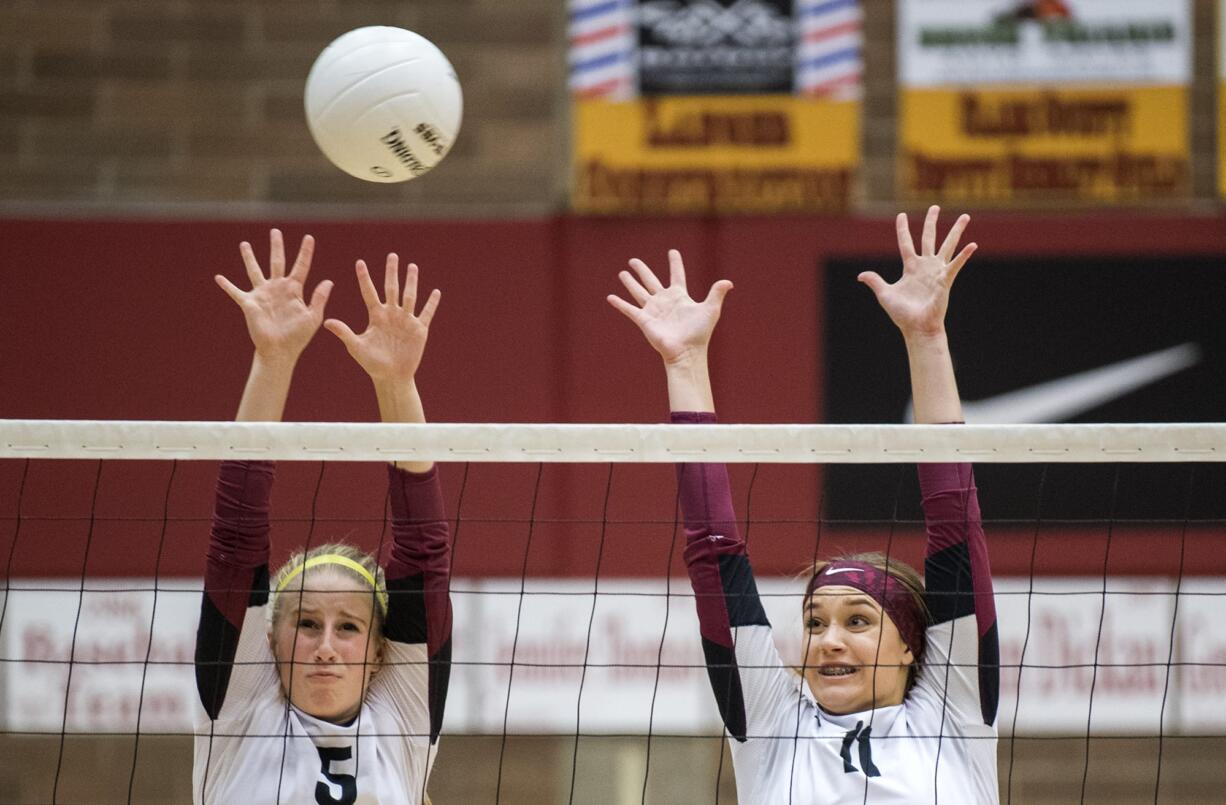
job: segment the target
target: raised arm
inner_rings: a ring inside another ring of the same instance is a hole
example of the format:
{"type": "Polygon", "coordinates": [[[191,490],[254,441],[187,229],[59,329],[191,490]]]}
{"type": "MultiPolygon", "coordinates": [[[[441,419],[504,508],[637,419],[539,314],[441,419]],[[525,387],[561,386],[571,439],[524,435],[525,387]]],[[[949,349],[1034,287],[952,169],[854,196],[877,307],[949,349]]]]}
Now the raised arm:
{"type": "MultiPolygon", "coordinates": [[[[251,651],[264,650],[262,609],[268,598],[269,500],[275,464],[263,461],[226,461],[220,467],[205,572],[205,587],[195,655],[198,692],[209,718],[218,719],[229,692],[245,621],[253,619],[249,637],[251,651]]],[[[308,234],[303,240],[296,259],[287,275],[282,233],[276,229],[270,231],[270,252],[267,277],[247,241],[239,245],[251,289],[244,291],[220,274],[214,279],[241,309],[254,350],[250,371],[235,419],[239,421],[280,421],[297,360],[319,327],[333,283],[325,280],[316,287],[308,305],[303,298],[315,243],[308,234]]],[[[275,688],[275,675],[270,666],[241,665],[237,673],[242,691],[257,689],[262,675],[268,675],[275,688]]]]}
{"type": "Polygon", "coordinates": [[[312,294],[309,304],[305,302],[304,289],[314,252],[314,239],[309,235],[304,237],[294,264],[287,275],[282,233],[277,229],[271,229],[269,269],[267,278],[247,241],[240,244],[240,252],[252,288],[245,292],[221,274],[214,279],[242,310],[254,350],[249,376],[235,417],[236,421],[281,421],[296,362],[322,322],[324,309],[333,285],[329,279],[319,283],[312,294]]]}
{"type": "Polygon", "coordinates": [[[928,211],[923,227],[920,254],[916,253],[905,214],[898,214],[896,221],[897,240],[903,263],[903,275],[895,283],[886,283],[876,272],[863,272],[857,279],[868,286],[903,336],[909,360],[915,423],[950,423],[962,421],[962,410],[945,329],[945,319],[951,287],[958,273],[978,247],[973,242],[954,255],[962,234],[970,220],[968,215],[961,215],[951,228],[940,249],[936,250],[938,207],[932,206],[928,211]]]}
{"type": "Polygon", "coordinates": [[[722,309],[724,299],[733,286],[730,281],[720,280],[713,285],[704,301],[695,303],[688,292],[683,261],[678,251],[669,250],[670,284],[666,288],[643,261],[634,258],[628,262],[634,273],[624,270],[619,273],[619,278],[634,303],[611,294],[607,298],[610,304],[636,324],[663,361],[667,379],[670,409],[675,412],[682,411],[714,413],[714,406],[708,366],[709,343],[722,309]]]}
{"type": "MultiPolygon", "coordinates": [[[[386,569],[389,605],[384,634],[391,643],[388,667],[375,679],[378,692],[388,691],[408,720],[414,734],[428,734],[431,744],[437,739],[442,721],[450,671],[452,612],[449,596],[450,551],[449,532],[437,470],[430,461],[410,461],[387,466],[393,541],[391,557],[386,569]],[[423,643],[426,649],[425,695],[422,699],[422,662],[414,653],[423,643]]],[[[368,327],[359,335],[341,320],[329,319],[323,325],[343,342],[349,353],[371,378],[383,422],[422,423],[426,421],[415,377],[421,363],[431,322],[442,295],[434,289],[416,314],[418,267],[411,263],[406,268],[403,292],[400,288],[398,255],[389,254],[385,262],[384,296],[381,300],[364,261],[356,264],[357,281],[368,311],[368,327]]]]}
{"type": "MultiPolygon", "coordinates": [[[[756,708],[748,699],[737,657],[746,651],[756,652],[745,662],[756,676],[783,669],[769,637],[769,625],[760,602],[745,546],[735,521],[727,470],[724,464],[678,464],[679,499],[684,518],[687,543],[685,558],[695,596],[704,655],[710,681],[723,721],[730,735],[744,743],[756,708]],[[734,628],[760,626],[764,634],[734,640],[734,628]]],[[[708,367],[709,342],[732,283],[724,280],[715,283],[701,303],[689,297],[682,258],[676,250],[669,251],[670,281],[666,288],[641,260],[629,261],[634,273],[624,271],[618,276],[634,303],[610,294],[608,302],[634,322],[664,362],[673,423],[712,423],[716,421],[708,367]]],[[[768,685],[750,684],[751,693],[763,693],[768,685]]]]}
{"type": "MultiPolygon", "coordinates": [[[[925,579],[932,626],[937,630],[929,641],[929,655],[921,681],[939,695],[942,707],[948,706],[969,722],[973,717],[988,726],[995,723],[999,686],[999,649],[990,567],[971,464],[921,464],[919,473],[927,533],[925,579]],[[958,630],[954,623],[966,617],[968,625],[958,630]],[[968,623],[974,615],[974,630],[968,623]]],[[[961,423],[962,410],[944,324],[952,283],[977,246],[972,243],[957,252],[959,241],[970,217],[962,214],[954,224],[938,250],[936,246],[938,207],[929,208],[923,227],[920,253],[916,254],[905,214],[897,217],[898,243],[903,262],[903,277],[889,285],[872,271],[860,275],[903,335],[909,360],[916,423],[961,423]]]]}

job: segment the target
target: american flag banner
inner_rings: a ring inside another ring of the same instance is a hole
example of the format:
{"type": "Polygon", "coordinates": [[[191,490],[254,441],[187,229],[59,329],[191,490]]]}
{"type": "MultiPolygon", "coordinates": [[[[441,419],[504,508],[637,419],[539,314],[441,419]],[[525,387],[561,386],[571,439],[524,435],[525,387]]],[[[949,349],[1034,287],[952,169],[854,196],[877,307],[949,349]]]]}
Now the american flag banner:
{"type": "Polygon", "coordinates": [[[796,93],[840,100],[858,100],[861,96],[863,66],[862,45],[862,12],[860,0],[796,0],[795,13],[797,24],[796,69],[796,93]]]}
{"type": "Polygon", "coordinates": [[[597,98],[612,101],[632,100],[637,95],[636,78],[637,41],[634,26],[636,0],[571,0],[568,25],[570,89],[577,98],[597,98]]]}

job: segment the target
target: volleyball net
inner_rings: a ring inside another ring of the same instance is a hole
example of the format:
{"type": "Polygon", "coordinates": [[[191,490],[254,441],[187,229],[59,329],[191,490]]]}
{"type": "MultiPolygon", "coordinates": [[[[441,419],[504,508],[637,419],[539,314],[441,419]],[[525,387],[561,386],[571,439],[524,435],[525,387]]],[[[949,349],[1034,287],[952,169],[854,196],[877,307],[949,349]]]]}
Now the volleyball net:
{"type": "Polygon", "coordinates": [[[677,506],[675,462],[730,462],[736,508],[781,657],[801,659],[801,571],[816,558],[874,549],[922,568],[924,535],[914,463],[974,461],[992,560],[1001,643],[1000,772],[1002,801],[1044,802],[1044,794],[1114,802],[1121,790],[1147,792],[1144,801],[1204,801],[1204,792],[1226,790],[1226,774],[1211,762],[1226,742],[1226,424],[1008,426],[636,425],[430,425],[28,421],[0,421],[0,562],[5,567],[0,618],[0,757],[0,787],[20,802],[190,800],[191,735],[199,707],[192,661],[217,460],[278,460],[272,507],[273,565],[296,549],[339,539],[384,552],[389,541],[383,461],[439,461],[453,539],[452,595],[454,622],[451,686],[431,794],[437,802],[734,802],[732,777],[702,655],[677,506]]]}

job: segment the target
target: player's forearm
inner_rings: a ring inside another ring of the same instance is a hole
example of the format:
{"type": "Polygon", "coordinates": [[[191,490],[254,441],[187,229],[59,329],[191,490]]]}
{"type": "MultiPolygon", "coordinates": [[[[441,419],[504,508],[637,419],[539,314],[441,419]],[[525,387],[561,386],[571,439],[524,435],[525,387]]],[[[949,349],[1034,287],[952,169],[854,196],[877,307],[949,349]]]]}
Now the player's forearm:
{"type": "Polygon", "coordinates": [[[680,360],[665,363],[670,410],[675,411],[714,412],[713,392],[710,379],[707,355],[705,349],[700,352],[691,354],[680,360]]]}
{"type": "Polygon", "coordinates": [[[269,498],[275,472],[275,463],[266,461],[226,461],[221,464],[218,475],[213,516],[206,558],[205,579],[205,595],[225,618],[237,628],[241,627],[245,611],[254,593],[256,576],[268,565],[270,548],[269,498]]]}
{"type": "MultiPolygon", "coordinates": [[[[678,478],[679,502],[684,519],[688,542],[703,541],[712,534],[718,534],[719,552],[741,552],[733,548],[743,548],[735,518],[727,467],[723,464],[684,463],[677,466],[678,478]]],[[[717,420],[712,412],[673,410],[670,421],[675,424],[714,424],[717,420]]]]}
{"type": "Polygon", "coordinates": [[[296,364],[296,358],[264,356],[257,352],[253,357],[252,363],[235,419],[240,422],[280,422],[282,418],[296,364]]]}
{"type": "MultiPolygon", "coordinates": [[[[374,384],[381,420],[386,423],[426,423],[424,407],[415,382],[411,380],[407,382],[377,381],[374,384]]],[[[399,469],[419,473],[428,472],[433,466],[433,462],[425,461],[401,461],[394,464],[399,469]]]]}
{"type": "Polygon", "coordinates": [[[275,472],[275,463],[267,461],[227,461],[222,463],[219,471],[208,555],[210,560],[233,566],[254,568],[267,564],[269,548],[269,500],[275,472]]]}
{"type": "Polygon", "coordinates": [[[973,470],[970,464],[923,464],[919,466],[919,478],[927,535],[926,562],[926,586],[930,594],[930,605],[934,622],[939,623],[973,613],[980,617],[981,627],[994,621],[994,605],[986,539],[984,534],[973,470]]]}
{"type": "Polygon", "coordinates": [[[386,632],[389,638],[406,643],[427,642],[432,656],[449,637],[451,616],[449,599],[450,541],[441,488],[436,469],[425,473],[415,473],[389,468],[389,487],[393,542],[391,557],[386,569],[389,592],[393,593],[386,632]]]}
{"type": "Polygon", "coordinates": [[[914,422],[919,423],[950,423],[963,421],[963,413],[947,339],[945,332],[934,335],[907,337],[906,344],[914,405],[914,422]]]}

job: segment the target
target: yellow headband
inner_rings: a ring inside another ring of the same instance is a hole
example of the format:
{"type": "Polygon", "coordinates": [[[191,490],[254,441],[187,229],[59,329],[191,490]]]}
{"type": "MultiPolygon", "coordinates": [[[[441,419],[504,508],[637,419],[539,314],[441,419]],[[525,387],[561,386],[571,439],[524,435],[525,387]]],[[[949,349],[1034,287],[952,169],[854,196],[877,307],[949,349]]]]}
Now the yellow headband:
{"type": "Polygon", "coordinates": [[[380,591],[375,578],[367,569],[357,562],[347,557],[336,554],[324,554],[307,559],[304,563],[299,564],[280,582],[275,592],[279,595],[289,583],[300,574],[314,567],[327,564],[335,564],[346,568],[356,573],[369,583],[375,591],[382,613],[386,615],[388,606],[388,599],[386,591],[380,591]]]}

